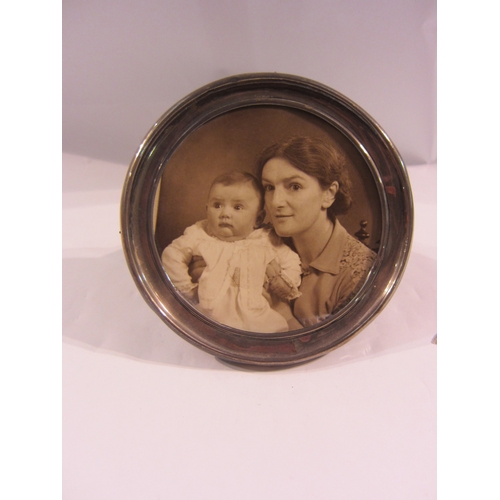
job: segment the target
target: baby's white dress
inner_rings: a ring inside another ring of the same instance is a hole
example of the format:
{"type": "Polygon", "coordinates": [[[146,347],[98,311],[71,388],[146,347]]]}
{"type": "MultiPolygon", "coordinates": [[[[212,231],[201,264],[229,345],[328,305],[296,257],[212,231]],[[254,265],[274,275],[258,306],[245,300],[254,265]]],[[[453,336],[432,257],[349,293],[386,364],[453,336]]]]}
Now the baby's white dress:
{"type": "Polygon", "coordinates": [[[301,269],[299,256],[286,245],[281,240],[271,229],[265,228],[256,229],[245,239],[232,242],[226,242],[208,234],[206,220],[198,222],[187,228],[182,236],[174,240],[162,253],[162,264],[173,285],[183,294],[187,294],[197,287],[199,303],[195,305],[199,310],[214,320],[225,325],[242,330],[266,333],[288,331],[288,325],[284,317],[272,309],[263,294],[263,286],[266,281],[266,269],[269,263],[274,260],[280,265],[282,278],[293,288],[289,298],[295,298],[300,295],[299,289],[301,269]],[[193,283],[188,272],[188,266],[194,256],[201,256],[207,264],[198,284],[193,283]]]}

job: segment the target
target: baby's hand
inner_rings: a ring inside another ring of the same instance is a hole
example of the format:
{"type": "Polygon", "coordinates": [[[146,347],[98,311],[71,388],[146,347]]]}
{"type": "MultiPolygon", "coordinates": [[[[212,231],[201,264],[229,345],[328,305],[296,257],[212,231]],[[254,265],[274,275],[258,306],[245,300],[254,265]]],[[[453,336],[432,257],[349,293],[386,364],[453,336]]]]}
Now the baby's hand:
{"type": "Polygon", "coordinates": [[[198,283],[201,276],[207,265],[203,258],[203,257],[194,255],[188,267],[188,273],[191,278],[193,283],[198,283]]]}
{"type": "Polygon", "coordinates": [[[289,300],[298,296],[298,291],[293,285],[281,272],[281,266],[274,260],[266,267],[266,274],[268,281],[268,290],[280,298],[285,300],[289,300]]]}
{"type": "Polygon", "coordinates": [[[269,281],[269,287],[270,291],[279,297],[286,300],[292,290],[292,287],[286,283],[280,275],[276,275],[271,279],[269,281]]]}

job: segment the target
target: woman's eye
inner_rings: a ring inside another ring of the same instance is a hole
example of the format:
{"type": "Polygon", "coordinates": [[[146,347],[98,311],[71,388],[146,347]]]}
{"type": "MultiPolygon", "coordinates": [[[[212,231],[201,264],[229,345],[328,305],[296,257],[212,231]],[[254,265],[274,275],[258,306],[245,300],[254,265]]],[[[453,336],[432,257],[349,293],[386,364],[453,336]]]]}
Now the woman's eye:
{"type": "Polygon", "coordinates": [[[269,192],[273,190],[274,188],[273,186],[269,185],[265,185],[264,187],[264,191],[267,192],[269,192]]]}
{"type": "Polygon", "coordinates": [[[290,189],[296,191],[300,189],[301,189],[301,186],[299,184],[295,184],[295,183],[290,185],[290,189]]]}

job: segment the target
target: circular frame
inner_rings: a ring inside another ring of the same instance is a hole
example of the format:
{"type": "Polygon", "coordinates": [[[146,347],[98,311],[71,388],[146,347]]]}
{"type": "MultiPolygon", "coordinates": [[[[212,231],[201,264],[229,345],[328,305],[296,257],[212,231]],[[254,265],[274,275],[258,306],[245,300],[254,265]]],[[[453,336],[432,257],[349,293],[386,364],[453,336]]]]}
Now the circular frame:
{"type": "Polygon", "coordinates": [[[390,299],[401,279],[409,256],[413,226],[413,203],[407,171],[397,150],[380,126],[361,108],[339,93],[321,84],[301,77],[272,73],[240,75],[219,80],[192,93],[169,110],[155,123],[140,146],[129,168],[123,190],[121,208],[121,229],[123,248],[130,271],[144,299],[166,324],[182,337],[196,346],[226,361],[259,366],[286,366],[314,359],[345,343],[378,314],[390,299]],[[155,242],[154,228],[155,199],[163,172],[174,152],[190,134],[208,122],[229,112],[258,106],[264,106],[294,109],[310,114],[339,130],[353,144],[364,159],[373,176],[381,205],[382,227],[379,250],[373,266],[364,284],[352,301],[326,320],[314,326],[277,334],[266,334],[242,331],[214,322],[192,307],[176,290],[164,272],[155,242]]]}

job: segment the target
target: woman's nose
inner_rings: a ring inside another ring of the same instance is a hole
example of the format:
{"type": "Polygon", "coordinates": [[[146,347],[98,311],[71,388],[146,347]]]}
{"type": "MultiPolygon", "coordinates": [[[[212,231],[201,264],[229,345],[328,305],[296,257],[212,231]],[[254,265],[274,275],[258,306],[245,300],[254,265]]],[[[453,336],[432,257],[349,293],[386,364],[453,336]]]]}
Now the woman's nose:
{"type": "Polygon", "coordinates": [[[276,187],[272,193],[271,203],[272,207],[277,208],[284,206],[285,202],[284,190],[278,187],[276,187]]]}

